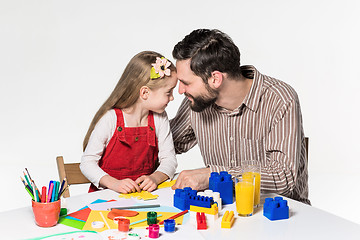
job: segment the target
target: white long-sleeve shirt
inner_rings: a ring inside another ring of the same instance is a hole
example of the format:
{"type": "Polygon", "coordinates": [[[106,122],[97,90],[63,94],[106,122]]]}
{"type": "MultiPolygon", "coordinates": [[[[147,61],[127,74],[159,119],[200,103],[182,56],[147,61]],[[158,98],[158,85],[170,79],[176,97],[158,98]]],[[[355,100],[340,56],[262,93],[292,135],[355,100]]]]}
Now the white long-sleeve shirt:
{"type": "MultiPolygon", "coordinates": [[[[91,134],[90,138],[81,160],[80,168],[85,177],[86,177],[99,189],[99,182],[102,177],[108,174],[99,167],[98,163],[104,152],[116,129],[117,117],[114,109],[110,110],[99,120],[91,134]]],[[[170,129],[169,122],[166,111],[161,114],[153,113],[154,119],[156,137],[157,137],[159,153],[158,151],[159,167],[155,170],[166,174],[171,180],[173,177],[177,167],[177,163],[172,136],[170,129]]],[[[125,128],[127,125],[124,117],[125,128]]]]}

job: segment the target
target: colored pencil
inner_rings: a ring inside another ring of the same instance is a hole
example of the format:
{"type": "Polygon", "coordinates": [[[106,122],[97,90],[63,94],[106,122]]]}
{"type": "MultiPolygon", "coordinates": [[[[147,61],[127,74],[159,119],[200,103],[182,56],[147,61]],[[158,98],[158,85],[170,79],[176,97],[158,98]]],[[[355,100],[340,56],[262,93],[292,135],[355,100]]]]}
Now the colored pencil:
{"type": "Polygon", "coordinates": [[[67,185],[62,191],[59,196],[59,200],[60,198],[68,188],[70,185],[67,185]]]}
{"type": "Polygon", "coordinates": [[[31,182],[32,180],[32,179],[27,168],[25,168],[26,171],[30,180],[31,182]]]}
{"type": "Polygon", "coordinates": [[[108,229],[110,229],[110,227],[105,218],[101,211],[100,210],[100,214],[108,229]]]}
{"type": "Polygon", "coordinates": [[[33,195],[29,189],[25,187],[26,190],[32,198],[32,200],[34,200],[34,196],[33,195]]]}
{"type": "Polygon", "coordinates": [[[107,210],[111,211],[113,209],[131,209],[146,208],[151,208],[160,207],[160,204],[155,204],[153,205],[142,205],[136,206],[122,207],[110,208],[107,210]]]}
{"type": "MultiPolygon", "coordinates": [[[[130,226],[143,222],[147,221],[147,218],[131,223],[130,223],[129,227],[130,226]]],[[[162,214],[158,214],[160,215],[157,215],[157,218],[162,216],[162,214]]]]}
{"type": "MultiPolygon", "coordinates": [[[[187,213],[188,211],[189,210],[184,210],[186,211],[183,211],[168,218],[166,219],[175,219],[187,213]]],[[[160,221],[159,224],[160,225],[164,223],[164,219],[163,221],[160,221]]]]}
{"type": "Polygon", "coordinates": [[[61,186],[59,190],[58,195],[59,196],[58,199],[60,199],[60,195],[63,189],[66,179],[65,177],[62,182],[61,186]]]}
{"type": "Polygon", "coordinates": [[[32,187],[32,186],[29,180],[27,175],[26,175],[24,171],[23,173],[27,183],[30,187],[33,192],[32,187]]]}

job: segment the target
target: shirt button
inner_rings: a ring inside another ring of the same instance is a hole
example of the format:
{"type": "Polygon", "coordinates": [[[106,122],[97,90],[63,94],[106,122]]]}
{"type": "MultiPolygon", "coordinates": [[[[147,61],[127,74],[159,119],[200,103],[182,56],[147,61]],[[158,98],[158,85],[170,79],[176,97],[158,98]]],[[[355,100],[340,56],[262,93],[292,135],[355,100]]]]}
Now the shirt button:
{"type": "Polygon", "coordinates": [[[235,160],[231,160],[231,163],[235,163],[235,160]]]}
{"type": "Polygon", "coordinates": [[[135,137],[135,141],[137,142],[138,141],[138,137],[135,137]]]}
{"type": "Polygon", "coordinates": [[[234,138],[232,137],[230,137],[230,139],[232,142],[234,138]]]}

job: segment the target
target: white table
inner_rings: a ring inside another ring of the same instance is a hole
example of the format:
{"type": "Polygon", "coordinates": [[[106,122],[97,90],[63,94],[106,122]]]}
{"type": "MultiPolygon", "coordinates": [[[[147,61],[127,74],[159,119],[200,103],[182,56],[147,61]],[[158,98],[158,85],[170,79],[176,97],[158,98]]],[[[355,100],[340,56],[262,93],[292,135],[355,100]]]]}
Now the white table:
{"type": "MultiPolygon", "coordinates": [[[[236,216],[234,224],[231,229],[222,229],[220,225],[222,217],[226,210],[233,210],[236,214],[236,209],[235,204],[227,205],[220,211],[220,217],[214,224],[210,224],[207,230],[196,230],[196,225],[189,220],[179,227],[175,233],[165,233],[162,227],[160,231],[161,235],[159,239],[227,239],[262,239],[273,240],[285,239],[289,240],[300,239],[334,239],[338,240],[347,239],[360,239],[360,225],[354,223],[321,210],[284,197],[288,202],[290,209],[290,218],[286,220],[272,221],[263,216],[262,207],[258,208],[254,215],[250,217],[240,217],[236,216]]],[[[10,211],[0,213],[0,233],[1,239],[22,239],[38,237],[59,233],[76,231],[77,229],[60,224],[50,228],[41,228],[36,226],[30,204],[30,200],[26,199],[29,201],[29,207],[22,208],[10,211]]],[[[118,199],[118,194],[110,190],[105,190],[76,196],[66,199],[66,203],[69,213],[76,211],[97,199],[118,199]]],[[[165,188],[154,191],[153,194],[159,195],[159,199],[146,201],[146,204],[151,204],[158,203],[164,206],[173,206],[173,197],[174,191],[169,188],[165,188]]],[[[262,202],[265,197],[274,197],[275,195],[262,196],[262,202]]],[[[138,233],[144,234],[148,231],[144,229],[138,233]]]]}

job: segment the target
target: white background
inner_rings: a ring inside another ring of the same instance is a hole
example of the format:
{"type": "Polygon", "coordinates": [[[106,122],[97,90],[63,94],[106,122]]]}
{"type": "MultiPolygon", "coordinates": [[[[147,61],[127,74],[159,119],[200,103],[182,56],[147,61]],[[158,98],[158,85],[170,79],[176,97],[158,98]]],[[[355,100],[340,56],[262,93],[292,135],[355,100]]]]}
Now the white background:
{"type": "MultiPolygon", "coordinates": [[[[1,185],[0,212],[30,205],[30,199],[19,179],[26,166],[38,186],[47,185],[49,180],[58,178],[55,160],[57,155],[63,155],[66,162],[79,162],[82,154],[82,141],[93,116],[115,86],[125,66],[132,56],[143,50],[154,50],[160,52],[172,60],[171,52],[174,45],[195,28],[216,28],[230,34],[242,53],[241,64],[253,64],[261,73],[275,77],[292,85],[298,93],[302,107],[305,135],[310,138],[309,161],[309,173],[310,199],[314,207],[320,208],[360,224],[360,208],[357,201],[360,196],[359,179],[360,162],[359,153],[360,141],[359,112],[360,72],[359,68],[360,42],[359,32],[360,20],[359,14],[360,2],[355,0],[299,1],[276,0],[238,1],[122,1],[68,0],[56,1],[0,0],[0,179],[1,185]]],[[[202,167],[200,152],[196,148],[187,154],[178,156],[179,169],[202,167]]],[[[174,116],[183,97],[175,93],[175,99],[166,109],[170,118],[174,116]]],[[[72,195],[86,192],[87,187],[72,186],[72,195]]]]}

